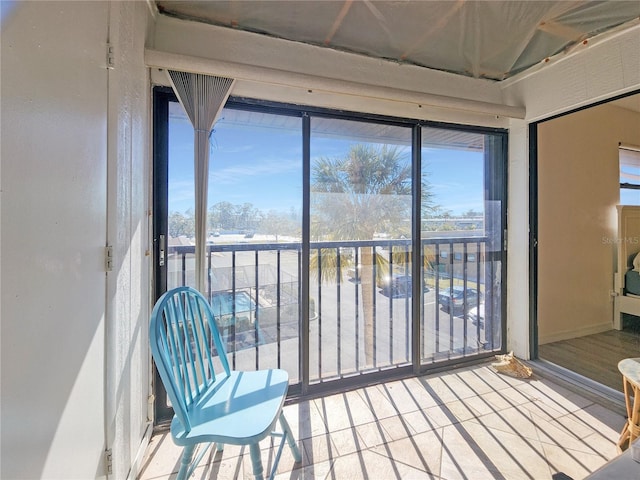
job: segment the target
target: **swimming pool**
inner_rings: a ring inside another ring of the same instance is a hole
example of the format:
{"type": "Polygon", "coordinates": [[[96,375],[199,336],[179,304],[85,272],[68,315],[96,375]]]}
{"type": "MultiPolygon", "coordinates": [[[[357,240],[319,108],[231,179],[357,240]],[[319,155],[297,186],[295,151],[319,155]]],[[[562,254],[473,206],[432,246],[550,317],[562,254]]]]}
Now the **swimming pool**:
{"type": "Polygon", "coordinates": [[[233,292],[217,292],[212,294],[211,307],[218,323],[224,326],[230,325],[242,317],[247,317],[253,323],[255,316],[256,305],[247,292],[241,291],[235,291],[235,298],[233,292]],[[235,304],[235,316],[234,313],[234,302],[235,304]]]}

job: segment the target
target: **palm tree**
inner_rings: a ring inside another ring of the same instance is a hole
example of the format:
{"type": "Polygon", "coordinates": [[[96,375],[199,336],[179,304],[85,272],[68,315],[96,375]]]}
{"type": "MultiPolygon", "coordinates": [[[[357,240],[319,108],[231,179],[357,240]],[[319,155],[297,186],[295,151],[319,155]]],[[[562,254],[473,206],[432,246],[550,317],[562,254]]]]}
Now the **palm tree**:
{"type": "MultiPolygon", "coordinates": [[[[412,164],[397,146],[356,144],[352,146],[346,156],[335,158],[322,157],[315,160],[312,169],[311,189],[312,193],[312,237],[317,240],[372,240],[375,232],[392,232],[396,235],[411,236],[412,188],[412,164]]],[[[373,247],[361,247],[360,268],[365,337],[365,355],[367,366],[373,363],[374,338],[373,321],[374,290],[373,267],[375,262],[377,275],[382,275],[388,267],[388,261],[380,255],[373,256],[373,247]]],[[[312,266],[321,262],[321,268],[311,268],[312,274],[322,271],[322,278],[317,279],[322,283],[336,278],[337,255],[334,249],[328,249],[311,259],[312,266]]],[[[348,265],[349,257],[340,255],[341,271],[348,265]]],[[[430,201],[430,195],[424,183],[423,201],[430,201]]]]}

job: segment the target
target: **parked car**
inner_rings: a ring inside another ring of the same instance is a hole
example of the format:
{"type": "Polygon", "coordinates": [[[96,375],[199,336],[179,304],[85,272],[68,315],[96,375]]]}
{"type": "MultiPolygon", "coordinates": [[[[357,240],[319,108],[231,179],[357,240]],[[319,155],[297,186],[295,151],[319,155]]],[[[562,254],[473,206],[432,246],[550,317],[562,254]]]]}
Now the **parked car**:
{"type": "Polygon", "coordinates": [[[473,325],[478,325],[482,326],[484,323],[484,303],[480,303],[478,306],[471,308],[468,312],[468,316],[471,321],[473,325]]]}
{"type": "Polygon", "coordinates": [[[395,297],[411,295],[412,289],[412,277],[408,275],[393,275],[384,279],[384,283],[382,284],[381,293],[390,297],[395,297]]]}
{"type": "MultiPolygon", "coordinates": [[[[398,297],[411,296],[412,292],[412,275],[395,274],[384,279],[381,290],[384,295],[392,297],[398,297]]],[[[425,282],[423,285],[423,291],[428,293],[429,289],[425,282]]]]}
{"type": "Polygon", "coordinates": [[[474,288],[467,287],[466,289],[459,286],[455,286],[451,289],[446,287],[439,291],[438,299],[438,303],[442,306],[442,310],[446,312],[461,313],[465,307],[465,294],[466,296],[466,308],[467,312],[474,307],[478,306],[481,294],[474,288]]]}
{"type": "Polygon", "coordinates": [[[354,283],[360,283],[361,275],[361,265],[356,265],[358,266],[354,266],[347,269],[347,276],[349,280],[350,281],[354,283]]]}

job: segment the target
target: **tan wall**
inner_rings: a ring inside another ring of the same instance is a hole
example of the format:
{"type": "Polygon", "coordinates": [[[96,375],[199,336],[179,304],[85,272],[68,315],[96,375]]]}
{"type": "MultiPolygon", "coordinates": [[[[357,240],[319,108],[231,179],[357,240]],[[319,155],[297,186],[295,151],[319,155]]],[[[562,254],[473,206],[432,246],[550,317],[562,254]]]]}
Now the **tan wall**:
{"type": "Polygon", "coordinates": [[[640,145],[640,114],[608,105],[601,105],[540,124],[538,134],[538,224],[539,228],[538,295],[538,331],[540,344],[589,334],[610,329],[612,325],[613,305],[610,293],[613,287],[614,251],[617,223],[615,206],[619,201],[618,142],[640,145]]]}

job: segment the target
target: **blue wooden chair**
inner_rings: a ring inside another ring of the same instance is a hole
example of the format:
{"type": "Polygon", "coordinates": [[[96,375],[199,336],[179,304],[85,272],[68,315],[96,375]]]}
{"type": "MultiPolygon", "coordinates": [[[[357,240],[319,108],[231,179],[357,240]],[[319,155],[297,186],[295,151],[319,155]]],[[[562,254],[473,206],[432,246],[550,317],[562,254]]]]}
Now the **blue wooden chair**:
{"type": "Polygon", "coordinates": [[[288,373],[280,369],[241,372],[230,370],[225,348],[209,304],[199,292],[189,287],[179,287],[164,294],[157,302],[152,312],[150,326],[150,339],[152,354],[175,413],[171,426],[172,437],[176,444],[184,447],[178,479],[183,480],[189,477],[209,447],[214,443],[220,451],[224,444],[249,445],[254,477],[264,479],[259,442],[269,436],[279,437],[280,441],[269,478],[274,476],[285,442],[289,444],[296,462],[301,462],[301,455],[282,411],[288,387],[288,373]],[[221,364],[220,373],[216,375],[213,362],[215,352],[221,364]],[[199,444],[204,446],[194,460],[194,452],[199,444]],[[278,420],[282,431],[274,432],[278,420]]]}

